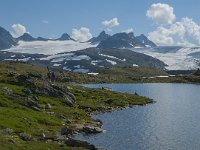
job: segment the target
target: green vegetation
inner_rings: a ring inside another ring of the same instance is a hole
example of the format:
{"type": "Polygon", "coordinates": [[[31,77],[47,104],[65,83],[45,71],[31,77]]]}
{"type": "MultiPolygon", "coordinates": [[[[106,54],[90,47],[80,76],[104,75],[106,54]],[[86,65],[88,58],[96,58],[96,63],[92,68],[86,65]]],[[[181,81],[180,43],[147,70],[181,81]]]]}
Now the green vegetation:
{"type": "Polygon", "coordinates": [[[63,82],[84,83],[200,83],[200,78],[199,71],[198,71],[194,73],[182,75],[178,75],[174,76],[169,74],[163,70],[155,69],[156,68],[136,67],[113,67],[115,68],[111,68],[101,69],[97,71],[100,74],[96,75],[91,75],[80,73],[76,73],[72,72],[62,73],[58,74],[58,80],[62,81],[63,82]]]}
{"type": "Polygon", "coordinates": [[[90,144],[74,147],[73,145],[65,142],[76,132],[85,132],[83,127],[86,125],[100,127],[99,121],[93,120],[90,115],[93,113],[99,112],[110,111],[116,109],[134,105],[142,105],[152,103],[152,100],[145,97],[135,95],[126,93],[119,93],[111,91],[107,89],[93,89],[72,85],[64,80],[73,81],[77,77],[76,81],[87,81],[91,76],[87,75],[77,74],[72,78],[73,73],[58,73],[58,81],[54,84],[47,82],[46,75],[47,71],[46,68],[29,64],[16,62],[1,62],[0,65],[0,130],[0,145],[1,149],[28,149],[32,150],[36,149],[40,150],[47,149],[95,149],[90,144]],[[63,134],[61,129],[67,128],[67,132],[63,134]],[[82,124],[83,128],[79,128],[82,124]]]}

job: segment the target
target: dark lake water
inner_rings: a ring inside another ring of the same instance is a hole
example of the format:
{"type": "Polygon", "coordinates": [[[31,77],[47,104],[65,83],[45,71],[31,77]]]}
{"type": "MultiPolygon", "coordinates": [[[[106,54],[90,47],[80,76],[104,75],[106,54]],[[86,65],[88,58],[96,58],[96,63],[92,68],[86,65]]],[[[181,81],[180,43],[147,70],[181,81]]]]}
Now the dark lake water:
{"type": "Polygon", "coordinates": [[[196,150],[200,149],[200,85],[192,84],[96,84],[94,85],[83,85],[85,86],[95,88],[105,87],[109,87],[116,91],[124,92],[133,93],[137,92],[138,94],[152,98],[158,102],[145,106],[140,106],[126,109],[119,111],[115,111],[110,113],[106,113],[92,116],[99,119],[103,122],[103,128],[105,131],[104,133],[93,135],[88,136],[80,135],[76,138],[82,139],[94,144],[98,147],[103,147],[112,150],[196,150]]]}

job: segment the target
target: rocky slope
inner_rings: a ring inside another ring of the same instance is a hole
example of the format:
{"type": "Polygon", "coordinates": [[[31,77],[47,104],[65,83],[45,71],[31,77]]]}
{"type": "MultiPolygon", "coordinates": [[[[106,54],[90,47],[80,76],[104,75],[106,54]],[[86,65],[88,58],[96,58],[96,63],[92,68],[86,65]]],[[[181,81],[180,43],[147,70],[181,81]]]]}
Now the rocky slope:
{"type": "Polygon", "coordinates": [[[51,61],[48,63],[52,65],[52,66],[56,63],[62,64],[59,66],[62,70],[63,66],[68,68],[64,68],[72,71],[77,71],[81,69],[87,70],[89,70],[85,72],[92,72],[97,70],[101,68],[120,67],[147,67],[160,69],[164,69],[165,65],[165,64],[157,59],[154,58],[147,55],[146,55],[129,50],[119,49],[111,49],[91,48],[90,48],[82,50],[73,52],[74,53],[66,53],[62,54],[56,58],[49,59],[48,61],[51,61]]]}
{"type": "Polygon", "coordinates": [[[0,27],[0,50],[5,49],[7,49],[13,46],[16,46],[17,44],[17,42],[8,31],[7,32],[4,28],[0,27]]]}

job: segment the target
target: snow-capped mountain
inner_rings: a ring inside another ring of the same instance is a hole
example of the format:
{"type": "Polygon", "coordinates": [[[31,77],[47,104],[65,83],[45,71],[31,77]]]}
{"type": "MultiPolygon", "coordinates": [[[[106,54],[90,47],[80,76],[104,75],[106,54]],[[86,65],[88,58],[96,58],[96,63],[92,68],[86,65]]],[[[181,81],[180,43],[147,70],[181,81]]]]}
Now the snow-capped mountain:
{"type": "Polygon", "coordinates": [[[108,67],[114,65],[121,65],[122,63],[130,66],[130,64],[135,65],[142,66],[154,66],[150,63],[157,64],[156,67],[161,66],[166,69],[173,70],[191,70],[196,69],[200,67],[200,47],[176,47],[172,46],[164,47],[154,47],[157,46],[144,35],[137,36],[135,37],[133,33],[118,33],[110,36],[104,32],[106,31],[101,32],[99,36],[95,38],[93,38],[87,42],[79,42],[74,40],[65,32],[60,38],[56,39],[48,39],[40,37],[36,38],[27,33],[16,39],[12,37],[10,33],[4,29],[0,27],[0,49],[4,51],[0,51],[0,60],[12,60],[33,61],[43,57],[43,59],[39,60],[46,63],[50,62],[54,66],[63,66],[64,64],[54,64],[50,59],[46,62],[44,58],[59,57],[55,59],[65,59],[67,53],[73,53],[73,60],[68,60],[64,62],[71,66],[73,69],[73,64],[77,67],[80,59],[84,58],[82,63],[86,63],[89,68],[95,68],[96,66],[101,67],[99,66],[108,67]],[[147,61],[143,64],[139,63],[143,61],[148,57],[141,57],[144,55],[138,55],[140,58],[137,63],[136,58],[132,55],[125,57],[124,54],[128,54],[127,49],[140,53],[151,56],[150,58],[154,58],[158,59],[166,64],[167,66],[161,64],[161,62],[155,63],[154,59],[149,59],[148,64],[145,64],[147,61]],[[123,48],[118,51],[124,58],[121,58],[120,55],[113,54],[113,52],[116,52],[118,48],[123,48]],[[100,51],[106,50],[106,54],[96,54],[99,48],[100,51]],[[104,65],[93,65],[96,64],[102,64],[98,62],[104,59],[104,65]],[[121,61],[125,59],[127,60],[125,62],[121,61]],[[86,59],[90,58],[90,62],[86,59]],[[81,54],[81,52],[85,52],[81,54]],[[132,61],[129,63],[127,62],[132,61]]]}

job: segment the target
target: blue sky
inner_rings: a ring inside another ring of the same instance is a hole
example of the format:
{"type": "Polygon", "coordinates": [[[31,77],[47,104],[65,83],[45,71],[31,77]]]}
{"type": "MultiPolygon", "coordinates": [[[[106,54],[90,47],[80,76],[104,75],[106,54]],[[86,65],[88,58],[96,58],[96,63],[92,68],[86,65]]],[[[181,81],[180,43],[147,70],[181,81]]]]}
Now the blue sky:
{"type": "Polygon", "coordinates": [[[198,25],[200,22],[199,12],[200,8],[200,0],[163,0],[159,1],[155,0],[57,0],[59,1],[51,0],[1,0],[0,11],[0,25],[10,31],[13,29],[10,27],[14,24],[21,24],[26,27],[26,31],[30,32],[34,36],[53,37],[57,37],[61,34],[65,32],[71,34],[73,28],[80,29],[78,28],[85,27],[89,28],[93,36],[95,36],[101,31],[107,29],[102,23],[102,21],[111,19],[115,17],[118,19],[119,25],[112,28],[108,33],[113,34],[132,27],[136,35],[143,33],[147,35],[158,27],[150,18],[146,16],[147,11],[152,4],[161,3],[167,4],[173,8],[176,16],[176,21],[173,22],[179,21],[186,16],[193,19],[198,25]]]}

